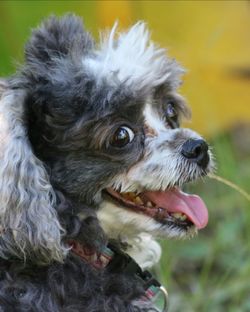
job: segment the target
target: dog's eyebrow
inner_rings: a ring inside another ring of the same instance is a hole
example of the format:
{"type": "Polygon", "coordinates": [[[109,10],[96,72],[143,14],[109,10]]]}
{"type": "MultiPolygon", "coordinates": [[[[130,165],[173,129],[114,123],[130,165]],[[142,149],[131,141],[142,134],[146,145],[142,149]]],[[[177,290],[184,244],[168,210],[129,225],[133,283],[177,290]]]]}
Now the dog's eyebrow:
{"type": "Polygon", "coordinates": [[[189,106],[187,104],[186,100],[179,94],[175,92],[169,94],[169,98],[174,100],[175,103],[179,112],[187,119],[190,119],[191,117],[191,110],[189,106]]]}

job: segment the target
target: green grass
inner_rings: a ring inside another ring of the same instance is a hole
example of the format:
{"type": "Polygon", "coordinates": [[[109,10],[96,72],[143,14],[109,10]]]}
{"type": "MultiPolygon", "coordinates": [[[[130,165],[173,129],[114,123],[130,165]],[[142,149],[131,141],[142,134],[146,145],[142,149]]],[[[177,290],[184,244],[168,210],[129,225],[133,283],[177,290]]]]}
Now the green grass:
{"type": "MultiPolygon", "coordinates": [[[[198,236],[193,239],[185,241],[162,241],[163,255],[159,269],[162,281],[167,286],[170,296],[170,312],[177,312],[204,312],[238,312],[250,311],[250,204],[242,195],[218,182],[208,178],[204,181],[199,182],[194,185],[188,186],[188,192],[192,192],[200,195],[208,206],[210,218],[207,228],[201,231],[198,236]]],[[[250,193],[250,155],[243,154],[236,152],[229,135],[222,135],[211,142],[217,159],[218,174],[236,183],[250,193]]]]}

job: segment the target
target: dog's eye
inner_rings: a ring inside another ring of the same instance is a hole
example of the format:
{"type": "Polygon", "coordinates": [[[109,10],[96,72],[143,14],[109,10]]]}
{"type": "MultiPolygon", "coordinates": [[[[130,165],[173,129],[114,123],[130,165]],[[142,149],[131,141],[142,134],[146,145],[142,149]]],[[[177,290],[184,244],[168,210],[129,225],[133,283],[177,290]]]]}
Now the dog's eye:
{"type": "Polygon", "coordinates": [[[171,119],[175,119],[177,117],[177,113],[174,107],[173,102],[172,104],[171,102],[167,104],[166,112],[166,116],[171,119]]]}
{"type": "Polygon", "coordinates": [[[164,113],[167,125],[173,129],[177,128],[179,127],[178,116],[178,112],[177,112],[175,103],[170,100],[166,104],[165,111],[164,113]]]}
{"type": "Polygon", "coordinates": [[[115,147],[123,147],[129,143],[134,139],[134,132],[129,128],[125,126],[121,126],[123,127],[119,127],[114,134],[111,139],[111,145],[115,147]]]}

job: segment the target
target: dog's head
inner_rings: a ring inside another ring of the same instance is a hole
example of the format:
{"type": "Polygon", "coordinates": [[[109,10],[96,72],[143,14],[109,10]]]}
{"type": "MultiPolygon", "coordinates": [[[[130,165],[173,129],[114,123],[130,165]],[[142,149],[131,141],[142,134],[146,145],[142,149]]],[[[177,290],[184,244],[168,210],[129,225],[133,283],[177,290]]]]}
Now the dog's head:
{"type": "Polygon", "coordinates": [[[60,252],[60,237],[62,232],[54,211],[53,188],[78,201],[95,208],[101,223],[111,238],[123,234],[147,232],[151,234],[171,237],[189,235],[206,225],[208,217],[206,208],[199,197],[185,194],[181,191],[182,184],[206,175],[212,168],[211,154],[206,143],[197,133],[180,127],[181,118],[190,116],[190,112],[183,99],[177,92],[183,70],[178,63],[167,57],[165,51],[149,41],[149,33],[144,23],[137,23],[125,33],[116,34],[116,25],[110,33],[103,36],[99,46],[96,46],[88,33],[84,31],[79,19],[73,16],[67,16],[59,20],[51,18],[34,32],[25,49],[26,62],[22,70],[10,83],[12,89],[2,100],[2,114],[6,116],[7,124],[2,130],[6,148],[2,156],[5,162],[0,165],[2,179],[1,202],[8,203],[0,207],[3,226],[24,230],[29,239],[37,247],[52,251],[54,259],[60,252]],[[12,182],[16,192],[5,190],[12,182]]]}

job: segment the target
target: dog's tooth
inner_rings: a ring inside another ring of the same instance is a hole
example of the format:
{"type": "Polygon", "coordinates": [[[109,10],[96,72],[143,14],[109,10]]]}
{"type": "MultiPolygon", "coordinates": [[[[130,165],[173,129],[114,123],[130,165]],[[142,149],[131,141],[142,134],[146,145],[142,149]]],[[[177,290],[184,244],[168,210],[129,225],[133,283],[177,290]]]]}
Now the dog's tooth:
{"type": "Polygon", "coordinates": [[[150,201],[149,200],[146,204],[147,207],[152,208],[153,206],[152,202],[150,201]]]}
{"type": "Polygon", "coordinates": [[[179,220],[184,221],[188,218],[187,217],[185,214],[181,213],[173,213],[172,216],[179,220]]]}
{"type": "Polygon", "coordinates": [[[176,217],[174,218],[179,218],[181,215],[181,213],[173,213],[172,216],[176,217]]]}
{"type": "Polygon", "coordinates": [[[123,195],[121,196],[128,200],[133,201],[134,197],[134,194],[131,192],[128,192],[120,194],[123,195]]]}
{"type": "Polygon", "coordinates": [[[143,202],[139,196],[137,196],[134,200],[136,204],[143,205],[143,202]]]}
{"type": "Polygon", "coordinates": [[[181,221],[185,221],[187,218],[188,217],[184,214],[183,213],[180,219],[181,221]]]}
{"type": "Polygon", "coordinates": [[[129,198],[134,199],[136,197],[135,194],[136,193],[130,192],[126,193],[128,194],[129,198]]]}
{"type": "Polygon", "coordinates": [[[186,217],[184,214],[180,213],[173,213],[172,216],[175,217],[175,218],[180,220],[183,221],[187,218],[186,217]]]}

